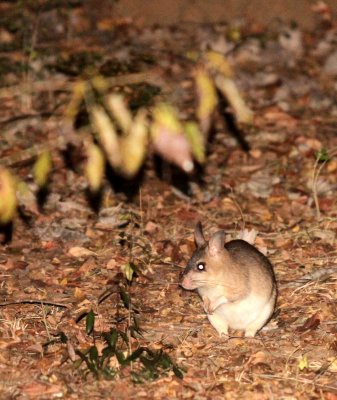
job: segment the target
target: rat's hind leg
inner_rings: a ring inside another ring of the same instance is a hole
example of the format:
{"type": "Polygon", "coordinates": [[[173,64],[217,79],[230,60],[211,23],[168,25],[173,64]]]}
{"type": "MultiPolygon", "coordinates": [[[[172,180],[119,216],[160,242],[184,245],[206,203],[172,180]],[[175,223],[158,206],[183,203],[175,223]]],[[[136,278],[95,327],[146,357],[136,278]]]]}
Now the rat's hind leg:
{"type": "Polygon", "coordinates": [[[245,331],[245,337],[254,337],[257,332],[258,331],[262,328],[272,315],[274,309],[275,299],[276,298],[272,298],[262,309],[260,313],[257,318],[248,325],[246,326],[245,331]]]}

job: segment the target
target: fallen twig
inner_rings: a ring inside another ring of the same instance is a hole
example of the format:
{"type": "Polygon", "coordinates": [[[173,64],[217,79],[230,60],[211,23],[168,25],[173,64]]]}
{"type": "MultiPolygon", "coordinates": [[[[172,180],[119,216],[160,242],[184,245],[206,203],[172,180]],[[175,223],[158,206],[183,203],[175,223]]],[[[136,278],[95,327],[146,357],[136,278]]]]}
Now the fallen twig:
{"type": "Polygon", "coordinates": [[[5,302],[0,302],[0,307],[4,307],[12,305],[23,304],[31,304],[48,305],[53,306],[70,309],[70,305],[69,305],[62,303],[50,301],[43,300],[29,299],[24,299],[22,300],[11,301],[5,302]]]}
{"type": "Polygon", "coordinates": [[[329,277],[333,274],[337,273],[337,267],[325,267],[327,268],[320,269],[316,271],[306,274],[299,278],[295,280],[281,285],[281,287],[285,288],[289,288],[296,287],[308,282],[313,281],[323,280],[328,278],[329,277]]]}

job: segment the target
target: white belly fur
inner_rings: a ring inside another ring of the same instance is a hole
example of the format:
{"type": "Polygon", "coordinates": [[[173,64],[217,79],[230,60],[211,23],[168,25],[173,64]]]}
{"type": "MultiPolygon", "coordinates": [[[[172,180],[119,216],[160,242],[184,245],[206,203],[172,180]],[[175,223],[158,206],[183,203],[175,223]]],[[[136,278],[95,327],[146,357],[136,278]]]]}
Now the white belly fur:
{"type": "Polygon", "coordinates": [[[217,316],[227,323],[229,327],[233,329],[244,330],[246,329],[246,327],[258,319],[262,314],[266,314],[265,322],[269,317],[272,311],[273,307],[273,297],[266,302],[266,298],[259,297],[255,294],[250,294],[249,296],[239,302],[223,304],[216,309],[213,314],[217,316]]]}

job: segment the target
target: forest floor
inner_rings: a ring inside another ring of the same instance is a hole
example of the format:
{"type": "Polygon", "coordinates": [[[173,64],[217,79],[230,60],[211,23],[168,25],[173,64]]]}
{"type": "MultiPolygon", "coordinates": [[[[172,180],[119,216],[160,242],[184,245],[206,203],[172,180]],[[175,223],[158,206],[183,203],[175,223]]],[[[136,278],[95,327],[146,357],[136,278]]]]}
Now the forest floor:
{"type": "Polygon", "coordinates": [[[242,20],[232,25],[157,27],[148,28],[105,11],[91,13],[76,0],[55,4],[51,2],[30,2],[25,9],[22,2],[0,2],[0,57],[0,162],[28,185],[28,194],[20,196],[20,209],[11,232],[2,233],[3,244],[0,248],[0,398],[5,399],[106,399],[110,398],[199,399],[337,399],[337,133],[337,21],[328,10],[317,10],[317,28],[311,32],[304,32],[279,22],[267,27],[242,20]],[[91,68],[106,77],[127,77],[122,85],[118,79],[113,90],[123,91],[133,109],[165,99],[179,108],[181,119],[191,118],[196,106],[192,75],[194,54],[209,48],[226,55],[235,72],[235,79],[254,115],[254,125],[237,133],[217,115],[205,165],[189,177],[149,155],[140,180],[127,181],[112,173],[105,185],[99,210],[90,206],[82,169],[84,159],[80,136],[64,120],[72,93],[71,85],[91,68]],[[200,219],[207,236],[221,228],[233,239],[244,229],[257,231],[256,246],[267,254],[274,266],[279,293],[274,317],[255,338],[245,339],[236,331],[228,338],[219,338],[207,319],[196,293],[184,291],[179,285],[180,275],[194,249],[193,228],[200,219]],[[53,170],[48,192],[40,206],[35,203],[32,164],[42,145],[53,149],[53,170]],[[126,281],[123,268],[137,266],[138,272],[131,284],[126,281]],[[151,82],[127,83],[138,73],[148,74],[151,82]],[[122,359],[142,346],[146,350],[125,364],[122,359]],[[60,136],[67,142],[68,136],[77,143],[61,148],[60,136]],[[111,351],[104,362],[102,356],[103,347],[111,351]],[[245,147],[237,139],[238,134],[245,138],[245,147]],[[116,333],[118,340],[113,344],[112,332],[116,333]]]}

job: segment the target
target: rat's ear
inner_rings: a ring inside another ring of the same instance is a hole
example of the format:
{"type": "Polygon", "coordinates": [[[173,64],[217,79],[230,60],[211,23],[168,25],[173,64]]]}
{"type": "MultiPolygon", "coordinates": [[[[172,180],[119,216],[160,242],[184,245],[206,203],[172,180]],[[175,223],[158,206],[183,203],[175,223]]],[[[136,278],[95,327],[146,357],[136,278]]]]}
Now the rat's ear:
{"type": "Polygon", "coordinates": [[[225,237],[225,232],[222,230],[217,232],[210,238],[208,246],[209,255],[211,256],[215,256],[220,254],[220,253],[224,251],[225,237]]]}
{"type": "Polygon", "coordinates": [[[196,225],[194,233],[194,236],[197,247],[199,248],[205,245],[206,243],[206,241],[203,234],[201,222],[199,221],[196,225]]]}

